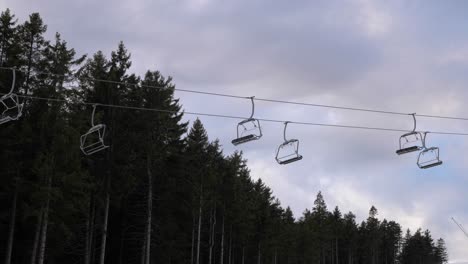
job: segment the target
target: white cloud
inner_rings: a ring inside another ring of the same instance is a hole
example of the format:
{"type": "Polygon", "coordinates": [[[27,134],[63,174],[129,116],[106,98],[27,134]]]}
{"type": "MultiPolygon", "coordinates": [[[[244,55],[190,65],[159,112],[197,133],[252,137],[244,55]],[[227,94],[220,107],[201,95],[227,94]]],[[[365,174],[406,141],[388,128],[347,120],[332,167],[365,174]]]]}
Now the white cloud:
{"type": "Polygon", "coordinates": [[[467,64],[468,62],[468,47],[464,47],[466,48],[458,48],[452,49],[440,55],[436,58],[438,62],[444,65],[456,63],[467,64]]]}
{"type": "Polygon", "coordinates": [[[392,16],[388,13],[382,8],[378,7],[378,2],[371,0],[357,0],[359,8],[357,19],[358,24],[362,26],[369,35],[374,36],[378,36],[386,34],[390,32],[392,25],[392,16]]]}

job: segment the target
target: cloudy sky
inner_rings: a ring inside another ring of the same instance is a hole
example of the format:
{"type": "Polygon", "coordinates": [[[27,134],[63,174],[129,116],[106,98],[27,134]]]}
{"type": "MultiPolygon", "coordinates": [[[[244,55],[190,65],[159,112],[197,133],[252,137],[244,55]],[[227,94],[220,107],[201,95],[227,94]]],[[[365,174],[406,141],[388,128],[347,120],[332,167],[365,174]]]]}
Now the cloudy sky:
{"type": "MultiPolygon", "coordinates": [[[[31,12],[40,12],[48,26],[48,36],[58,32],[81,54],[92,54],[99,49],[109,54],[122,39],[132,53],[133,71],[141,75],[147,69],[157,69],[173,77],[178,88],[314,103],[378,109],[400,112],[468,117],[464,102],[468,99],[468,15],[468,2],[412,0],[402,1],[341,0],[291,1],[243,0],[230,1],[196,0],[136,0],[74,1],[52,0],[0,0],[0,9],[9,7],[23,22],[31,12]]],[[[293,125],[289,127],[289,137],[301,139],[302,161],[285,166],[277,165],[274,159],[275,149],[282,141],[282,124],[263,123],[264,137],[259,141],[240,146],[248,160],[254,176],[265,181],[284,205],[290,205],[298,218],[305,208],[311,208],[317,192],[322,191],[330,208],[338,205],[343,212],[353,211],[361,221],[365,219],[371,205],[377,206],[381,218],[393,219],[414,230],[419,227],[432,230],[434,236],[446,239],[452,262],[468,262],[468,241],[450,220],[452,215],[468,228],[467,160],[468,137],[433,135],[428,136],[428,144],[440,146],[444,166],[426,170],[417,169],[415,155],[396,156],[399,133],[342,129],[293,125]]],[[[407,129],[412,129],[412,117],[386,115],[256,102],[256,117],[285,120],[407,129]]],[[[210,97],[179,92],[175,95],[180,98],[185,110],[189,111],[246,116],[250,115],[250,102],[246,100],[210,97]]],[[[229,143],[235,135],[236,120],[201,117],[212,139],[219,138],[228,154],[236,149],[229,143]]],[[[468,122],[418,118],[418,130],[468,132],[468,122]]],[[[190,121],[195,116],[185,116],[190,121]]]]}

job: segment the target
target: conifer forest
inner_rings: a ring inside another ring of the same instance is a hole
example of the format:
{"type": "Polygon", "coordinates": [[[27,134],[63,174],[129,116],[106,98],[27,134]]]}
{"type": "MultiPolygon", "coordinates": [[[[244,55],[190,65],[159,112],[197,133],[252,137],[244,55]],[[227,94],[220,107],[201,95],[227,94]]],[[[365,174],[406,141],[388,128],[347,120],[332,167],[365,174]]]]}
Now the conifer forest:
{"type": "Polygon", "coordinates": [[[254,180],[242,152],[224,153],[218,140],[211,140],[201,121],[183,122],[183,102],[173,95],[176,81],[155,69],[148,69],[143,77],[133,74],[131,53],[122,42],[116,43],[115,50],[109,54],[98,51],[91,55],[78,54],[57,32],[54,39],[46,39],[47,19],[34,12],[24,21],[20,21],[10,9],[0,11],[0,94],[8,94],[13,80],[11,68],[15,68],[15,92],[23,106],[21,118],[0,124],[0,264],[60,264],[64,263],[101,264],[137,263],[142,264],[355,264],[436,264],[449,262],[444,239],[432,237],[430,230],[409,230],[391,219],[380,219],[377,207],[369,208],[369,216],[361,222],[352,212],[343,212],[337,207],[327,206],[324,195],[318,190],[309,190],[317,195],[315,202],[300,215],[295,215],[287,205],[283,205],[263,180],[254,180]],[[106,124],[106,149],[90,155],[84,155],[80,149],[80,136],[91,128],[92,105],[84,102],[96,103],[94,124],[106,124]],[[120,105],[134,108],[133,110],[108,107],[104,105],[120,105]],[[164,110],[159,112],[141,111],[140,107],[164,110]],[[53,98],[58,100],[43,100],[39,98],[53,98]],[[156,90],[150,86],[164,87],[156,90]]]}

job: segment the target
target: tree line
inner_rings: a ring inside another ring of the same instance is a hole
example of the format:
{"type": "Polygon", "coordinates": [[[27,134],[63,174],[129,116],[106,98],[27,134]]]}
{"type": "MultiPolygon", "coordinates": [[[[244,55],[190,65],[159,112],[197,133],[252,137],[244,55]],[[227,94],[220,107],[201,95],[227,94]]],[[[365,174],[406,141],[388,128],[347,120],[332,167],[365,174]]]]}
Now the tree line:
{"type": "MultiPolygon", "coordinates": [[[[181,103],[174,96],[174,81],[156,70],[148,70],[143,77],[130,73],[131,55],[121,41],[108,58],[101,50],[90,56],[78,55],[58,33],[52,41],[44,39],[47,27],[38,13],[32,13],[25,22],[20,23],[8,8],[0,14],[0,67],[16,67],[16,94],[58,99],[62,101],[35,100],[22,97],[23,115],[19,120],[2,124],[0,131],[0,255],[5,264],[18,263],[42,264],[47,263],[139,263],[242,264],[261,263],[308,264],[447,263],[448,257],[443,239],[434,241],[429,231],[402,232],[402,227],[394,221],[379,220],[377,208],[372,207],[366,220],[358,223],[353,213],[342,214],[338,206],[329,211],[320,191],[314,204],[296,219],[289,207],[284,207],[262,180],[253,180],[242,153],[224,154],[218,140],[210,140],[202,123],[197,119],[191,124],[182,121],[183,113],[181,103]],[[89,129],[92,107],[83,102],[160,109],[167,112],[154,112],[120,109],[97,106],[95,122],[108,125],[105,141],[109,148],[90,156],[80,153],[79,137],[89,129]],[[159,86],[165,89],[154,89],[149,86],[159,86]]],[[[12,80],[11,71],[0,69],[0,94],[8,93],[12,80]]]]}

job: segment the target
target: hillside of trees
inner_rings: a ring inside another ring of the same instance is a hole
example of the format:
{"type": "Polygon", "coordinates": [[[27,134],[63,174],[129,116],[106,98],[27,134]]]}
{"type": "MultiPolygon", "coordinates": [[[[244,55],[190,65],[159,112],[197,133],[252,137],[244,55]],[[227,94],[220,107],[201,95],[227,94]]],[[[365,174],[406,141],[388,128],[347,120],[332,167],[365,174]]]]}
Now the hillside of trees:
{"type": "MultiPolygon", "coordinates": [[[[149,263],[182,264],[361,264],[418,263],[431,264],[446,263],[448,259],[444,241],[433,239],[429,231],[404,231],[397,222],[379,219],[376,207],[370,208],[368,219],[358,223],[353,212],[342,213],[338,207],[329,210],[320,191],[315,201],[301,216],[294,217],[290,208],[282,205],[262,180],[253,180],[246,161],[240,152],[225,154],[217,140],[210,140],[202,123],[197,119],[191,124],[182,122],[183,113],[182,104],[174,95],[175,82],[154,69],[149,69],[143,77],[131,73],[131,54],[121,42],[109,56],[99,51],[91,56],[80,55],[57,33],[52,41],[44,38],[47,27],[38,13],[32,13],[26,21],[19,21],[8,8],[0,15],[0,68],[16,67],[16,92],[24,106],[21,119],[0,125],[0,263],[10,264],[77,263],[90,264],[149,263]],[[89,129],[93,106],[84,102],[159,109],[167,112],[154,112],[97,106],[95,123],[107,124],[105,141],[109,148],[86,157],[80,150],[80,136],[89,129]],[[55,101],[28,98],[23,96],[60,99],[55,101]],[[155,89],[147,86],[159,86],[165,89],[155,89]]],[[[1,68],[0,73],[0,94],[8,93],[12,79],[12,70],[1,68]]]]}

